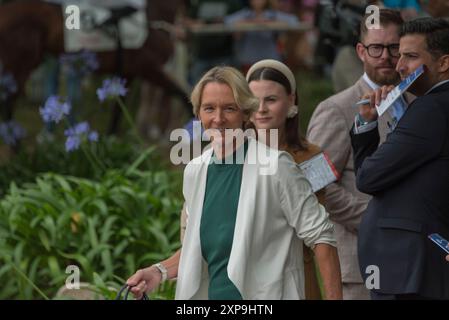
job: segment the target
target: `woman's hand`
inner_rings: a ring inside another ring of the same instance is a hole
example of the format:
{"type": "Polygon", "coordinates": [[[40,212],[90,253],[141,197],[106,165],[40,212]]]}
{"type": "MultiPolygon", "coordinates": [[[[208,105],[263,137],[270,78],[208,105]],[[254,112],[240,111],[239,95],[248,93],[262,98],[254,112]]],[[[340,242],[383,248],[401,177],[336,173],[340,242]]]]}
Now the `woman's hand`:
{"type": "Polygon", "coordinates": [[[150,292],[160,284],[162,280],[162,275],[158,268],[154,266],[151,266],[144,269],[139,270],[132,276],[126,281],[127,285],[131,287],[130,291],[136,299],[141,299],[144,293],[150,292]]]}
{"type": "MultiPolygon", "coordinates": [[[[134,295],[136,299],[141,299],[144,293],[150,292],[156,288],[161,283],[163,278],[160,270],[156,265],[152,265],[152,266],[139,270],[132,276],[127,280],[126,284],[131,287],[130,292],[134,295]]],[[[172,279],[177,277],[178,269],[181,253],[181,248],[171,256],[171,257],[159,263],[167,270],[166,279],[172,279]]]]}

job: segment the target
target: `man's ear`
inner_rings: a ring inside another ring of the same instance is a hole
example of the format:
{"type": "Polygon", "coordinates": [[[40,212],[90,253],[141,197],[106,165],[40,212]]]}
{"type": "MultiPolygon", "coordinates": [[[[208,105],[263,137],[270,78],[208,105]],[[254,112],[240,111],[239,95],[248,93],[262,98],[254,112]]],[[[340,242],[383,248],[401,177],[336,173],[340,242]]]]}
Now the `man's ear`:
{"type": "Polygon", "coordinates": [[[355,48],[358,56],[361,61],[364,62],[365,57],[364,55],[366,50],[363,44],[359,42],[358,42],[355,48]]]}
{"type": "Polygon", "coordinates": [[[448,54],[441,56],[439,59],[439,66],[438,71],[441,73],[447,73],[449,70],[449,54],[448,54]]]}

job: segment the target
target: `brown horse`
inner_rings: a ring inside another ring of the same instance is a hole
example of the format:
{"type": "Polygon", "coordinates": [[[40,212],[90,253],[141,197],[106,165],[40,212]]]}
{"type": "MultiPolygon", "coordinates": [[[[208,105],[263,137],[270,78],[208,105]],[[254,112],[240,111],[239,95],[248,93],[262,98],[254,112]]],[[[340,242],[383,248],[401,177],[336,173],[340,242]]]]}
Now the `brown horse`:
{"type": "MultiPolygon", "coordinates": [[[[23,91],[25,83],[34,69],[43,62],[45,54],[49,53],[56,56],[64,52],[64,19],[61,6],[37,0],[23,0],[10,2],[0,6],[0,61],[3,66],[3,70],[12,74],[16,80],[19,94],[23,91]]],[[[151,21],[163,21],[173,24],[175,19],[176,9],[180,0],[164,0],[162,1],[147,1],[147,16],[150,28],[148,37],[140,49],[124,49],[121,57],[120,72],[123,77],[130,79],[137,77],[141,78],[156,86],[161,87],[165,92],[181,98],[189,108],[186,93],[180,85],[169,75],[162,68],[173,53],[173,42],[170,34],[164,30],[151,28],[151,21]]],[[[110,52],[98,52],[97,56],[99,63],[99,68],[97,72],[111,74],[118,73],[117,59],[118,54],[115,50],[110,52]]],[[[13,116],[13,110],[11,106],[4,108],[3,117],[9,121],[13,116]]],[[[113,119],[112,130],[117,127],[118,119],[113,119]]]]}

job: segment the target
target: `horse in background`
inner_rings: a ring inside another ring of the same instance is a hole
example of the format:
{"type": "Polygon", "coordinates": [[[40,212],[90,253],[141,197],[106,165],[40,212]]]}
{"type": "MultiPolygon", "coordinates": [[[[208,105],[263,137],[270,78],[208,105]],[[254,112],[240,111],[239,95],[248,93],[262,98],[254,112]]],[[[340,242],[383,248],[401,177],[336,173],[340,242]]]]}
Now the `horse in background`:
{"type": "MultiPolygon", "coordinates": [[[[3,118],[7,121],[13,119],[13,101],[15,97],[23,92],[25,84],[31,74],[43,61],[46,54],[50,54],[57,57],[64,52],[64,17],[60,5],[37,0],[23,0],[9,2],[0,6],[0,59],[2,66],[2,71],[12,74],[17,83],[17,92],[7,102],[2,111],[3,118]]],[[[147,1],[146,11],[149,31],[148,36],[140,49],[123,49],[119,57],[117,51],[96,52],[99,65],[97,73],[110,74],[117,74],[130,80],[140,78],[155,86],[160,87],[167,95],[179,97],[191,113],[190,105],[187,99],[187,93],[179,83],[164,70],[164,66],[172,55],[174,50],[172,35],[168,31],[153,27],[153,22],[163,21],[171,25],[175,23],[176,11],[180,0],[165,0],[161,1],[147,1]],[[120,67],[117,63],[119,58],[120,67]]],[[[118,127],[120,111],[117,106],[112,116],[109,131],[115,133],[118,127]]]]}

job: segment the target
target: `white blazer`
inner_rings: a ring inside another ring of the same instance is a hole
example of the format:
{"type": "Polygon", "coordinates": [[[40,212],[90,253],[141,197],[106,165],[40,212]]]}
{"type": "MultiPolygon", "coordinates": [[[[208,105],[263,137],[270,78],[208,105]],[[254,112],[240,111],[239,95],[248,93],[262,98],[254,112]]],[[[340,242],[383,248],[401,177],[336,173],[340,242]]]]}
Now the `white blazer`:
{"type": "MultiPolygon", "coordinates": [[[[264,144],[250,138],[244,165],[232,247],[227,269],[229,277],[241,294],[244,299],[304,299],[304,267],[302,249],[303,242],[313,248],[316,243],[326,243],[336,246],[333,231],[333,227],[323,206],[319,204],[308,181],[288,153],[269,148],[264,144]],[[269,175],[260,174],[263,166],[259,161],[252,165],[248,158],[258,152],[265,152],[275,156],[271,161],[277,161],[277,173],[269,175]]],[[[183,190],[188,218],[178,272],[176,299],[208,299],[208,278],[207,265],[202,256],[200,240],[200,226],[206,183],[208,165],[213,150],[209,149],[203,153],[201,162],[195,159],[188,164],[184,172],[183,190]]]]}

